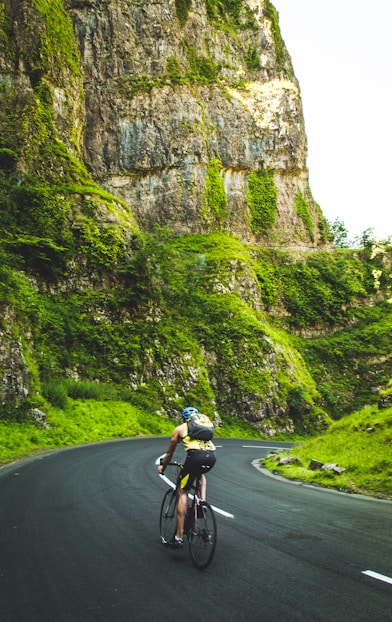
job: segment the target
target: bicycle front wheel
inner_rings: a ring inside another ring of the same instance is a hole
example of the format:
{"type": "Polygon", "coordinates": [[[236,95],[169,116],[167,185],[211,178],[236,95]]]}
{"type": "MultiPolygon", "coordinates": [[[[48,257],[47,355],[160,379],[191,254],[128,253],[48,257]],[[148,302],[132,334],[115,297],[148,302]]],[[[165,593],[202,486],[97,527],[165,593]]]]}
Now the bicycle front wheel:
{"type": "Polygon", "coordinates": [[[203,501],[197,508],[197,519],[192,518],[194,523],[189,531],[189,548],[192,561],[195,566],[201,570],[206,568],[212,560],[215,551],[217,539],[217,532],[215,516],[211,507],[208,503],[203,501]]]}
{"type": "Polygon", "coordinates": [[[176,532],[177,524],[177,504],[178,498],[176,490],[168,490],[165,495],[162,502],[160,514],[160,532],[161,542],[164,544],[172,544],[176,532]]]}

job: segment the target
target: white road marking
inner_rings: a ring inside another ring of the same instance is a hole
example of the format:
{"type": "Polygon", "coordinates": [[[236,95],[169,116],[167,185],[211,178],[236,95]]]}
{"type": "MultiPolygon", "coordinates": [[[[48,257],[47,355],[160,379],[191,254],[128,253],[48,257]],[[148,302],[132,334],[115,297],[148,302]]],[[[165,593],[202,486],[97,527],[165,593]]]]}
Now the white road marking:
{"type": "Polygon", "coordinates": [[[227,518],[234,519],[234,515],[212,505],[211,506],[214,511],[215,512],[227,518]]]}
{"type": "Polygon", "coordinates": [[[382,581],[386,583],[392,584],[392,578],[387,576],[370,570],[365,570],[367,571],[362,571],[362,574],[364,574],[378,580],[382,581]]]}
{"type": "MultiPolygon", "coordinates": [[[[212,505],[211,504],[212,509],[217,513],[227,518],[229,518],[234,519],[234,515],[212,505]]],[[[175,484],[164,475],[160,474],[159,475],[162,480],[172,488],[174,489],[175,488],[175,484]]],[[[163,456],[159,456],[156,460],[155,464],[158,466],[160,464],[160,460],[165,454],[161,455],[163,456]]]]}
{"type": "Polygon", "coordinates": [[[163,474],[159,474],[162,480],[172,488],[174,489],[175,488],[175,484],[164,475],[163,474]]]}

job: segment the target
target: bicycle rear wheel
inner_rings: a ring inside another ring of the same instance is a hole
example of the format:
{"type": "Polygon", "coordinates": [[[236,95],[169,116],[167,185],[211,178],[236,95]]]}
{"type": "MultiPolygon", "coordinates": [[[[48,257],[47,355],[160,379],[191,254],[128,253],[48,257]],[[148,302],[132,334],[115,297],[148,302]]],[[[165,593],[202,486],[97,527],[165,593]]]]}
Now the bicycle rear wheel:
{"type": "Polygon", "coordinates": [[[164,544],[172,544],[176,532],[177,524],[177,506],[178,496],[176,490],[168,490],[165,494],[162,502],[160,514],[160,532],[161,542],[164,544]]]}
{"type": "Polygon", "coordinates": [[[201,570],[207,567],[212,560],[215,551],[217,538],[217,532],[215,516],[211,507],[208,503],[203,501],[198,507],[198,514],[197,519],[193,518],[194,523],[191,528],[189,534],[189,548],[192,561],[195,566],[201,570]]]}

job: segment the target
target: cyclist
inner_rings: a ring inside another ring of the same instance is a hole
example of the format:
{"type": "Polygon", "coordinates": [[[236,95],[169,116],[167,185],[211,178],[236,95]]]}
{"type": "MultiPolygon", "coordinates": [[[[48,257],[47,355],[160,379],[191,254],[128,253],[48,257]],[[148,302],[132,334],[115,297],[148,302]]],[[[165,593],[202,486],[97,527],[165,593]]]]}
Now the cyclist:
{"type": "Polygon", "coordinates": [[[201,474],[201,490],[200,492],[202,500],[206,500],[206,479],[203,473],[210,470],[216,462],[215,447],[212,441],[194,437],[210,435],[194,431],[195,426],[189,424],[195,415],[199,418],[207,418],[199,413],[198,409],[193,407],[187,407],[182,412],[182,417],[184,422],[175,428],[172,434],[167,451],[161,463],[157,468],[158,472],[163,474],[166,467],[171,460],[178,443],[182,442],[187,456],[181,474],[181,487],[178,501],[177,512],[177,529],[173,544],[173,548],[181,548],[183,544],[184,521],[187,508],[188,493],[195,479],[201,474]]]}

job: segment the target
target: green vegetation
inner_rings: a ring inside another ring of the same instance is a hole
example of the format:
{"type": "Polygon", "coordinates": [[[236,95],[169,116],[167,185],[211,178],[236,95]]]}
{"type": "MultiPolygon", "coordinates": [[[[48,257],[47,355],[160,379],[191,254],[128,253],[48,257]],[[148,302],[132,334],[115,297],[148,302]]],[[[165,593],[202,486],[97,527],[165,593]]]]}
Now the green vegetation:
{"type": "MultiPolygon", "coordinates": [[[[188,401],[195,401],[210,415],[217,406],[219,414],[241,414],[246,403],[253,411],[263,408],[267,395],[273,412],[282,411],[292,420],[297,431],[308,433],[324,425],[325,411],[335,418],[378,398],[373,386],[385,386],[392,373],[389,351],[392,322],[392,306],[384,301],[372,307],[355,304],[389,285],[389,269],[383,253],[374,256],[351,251],[318,252],[296,259],[287,252],[248,246],[225,234],[177,236],[165,229],[134,238],[131,253],[117,262],[116,286],[111,289],[52,293],[36,291],[18,269],[18,256],[3,249],[0,277],[0,304],[13,307],[15,340],[28,333],[35,348],[25,343],[24,350],[34,364],[26,363],[39,393],[49,398],[45,387],[51,379],[60,386],[70,370],[86,382],[99,381],[120,392],[129,391],[129,402],[145,411],[154,412],[164,407],[178,411],[188,401]],[[292,331],[311,330],[315,326],[329,326],[335,330],[312,336],[295,336],[292,331]],[[268,314],[255,307],[255,291],[268,314]],[[377,267],[377,284],[373,275],[377,267]]],[[[31,261],[25,257],[23,267],[35,272],[36,255],[32,254],[31,261]]],[[[5,405],[2,416],[8,416],[9,408],[5,405]]]]}
{"type": "Polygon", "coordinates": [[[221,174],[222,166],[219,158],[214,158],[209,162],[207,170],[207,176],[205,186],[204,209],[205,217],[207,221],[213,220],[213,222],[219,225],[222,225],[227,215],[227,199],[225,191],[224,184],[221,174]]]}
{"type": "Polygon", "coordinates": [[[29,66],[33,64],[32,69],[38,77],[40,73],[44,71],[49,73],[54,77],[58,77],[58,73],[62,71],[67,67],[72,74],[81,76],[80,59],[79,52],[74,35],[72,22],[68,14],[65,9],[63,0],[33,0],[33,4],[44,20],[45,28],[38,40],[37,48],[32,56],[26,52],[25,59],[29,66]]]}
{"type": "Polygon", "coordinates": [[[0,464],[47,450],[92,442],[138,436],[159,435],[170,435],[173,428],[173,423],[157,414],[143,412],[126,402],[114,401],[74,400],[69,398],[66,407],[62,409],[53,407],[48,407],[47,427],[39,426],[31,422],[0,421],[0,464]]]}
{"type": "Polygon", "coordinates": [[[390,380],[385,388],[381,390],[379,394],[380,398],[380,402],[384,402],[385,400],[389,400],[392,393],[392,380],[390,380]]]}
{"type": "Polygon", "coordinates": [[[176,14],[181,26],[183,26],[186,24],[190,7],[191,7],[191,0],[175,0],[176,14]]]}
{"type": "Polygon", "coordinates": [[[245,59],[245,63],[249,71],[258,71],[260,68],[260,61],[259,54],[256,47],[254,46],[249,45],[247,48],[244,58],[245,59]]]}
{"type": "Polygon", "coordinates": [[[117,199],[104,192],[92,183],[85,186],[68,183],[52,185],[36,182],[32,177],[18,178],[12,176],[7,180],[0,181],[0,229],[4,248],[13,254],[21,267],[38,276],[51,280],[55,280],[67,275],[72,262],[82,255],[91,268],[101,270],[112,266],[124,256],[126,232],[136,227],[127,207],[117,199]],[[113,214],[120,225],[124,219],[123,214],[128,214],[128,224],[122,229],[117,225],[104,223],[95,217],[99,211],[113,214]]]}
{"type": "MultiPolygon", "coordinates": [[[[80,61],[69,18],[61,0],[34,0],[16,38],[4,5],[0,2],[0,48],[8,66],[18,66],[17,59],[24,63],[32,88],[21,88],[17,78],[0,80],[0,326],[3,350],[12,354],[16,380],[29,392],[25,401],[21,390],[16,401],[3,390],[0,411],[0,455],[3,462],[41,450],[115,438],[153,434],[169,434],[176,416],[185,404],[193,403],[212,417],[217,412],[225,425],[216,435],[254,437],[275,433],[314,434],[324,430],[328,422],[368,403],[368,427],[354,432],[389,445],[388,424],[373,408],[382,386],[386,397],[392,372],[390,337],[392,330],[391,280],[392,250],[390,242],[376,244],[368,231],[354,250],[347,248],[342,227],[328,227],[319,210],[317,218],[323,242],[334,236],[338,249],[308,253],[268,248],[277,213],[277,191],[272,170],[250,173],[247,192],[248,217],[253,231],[264,236],[265,248],[251,246],[221,232],[227,227],[229,215],[220,159],[213,153],[207,167],[203,207],[210,234],[177,236],[170,230],[157,228],[153,234],[139,234],[127,204],[98,187],[82,162],[79,131],[74,121],[83,98],[80,61]],[[58,93],[64,94],[62,124],[55,117],[58,93]]],[[[221,69],[206,46],[204,55],[184,40],[185,55],[169,57],[164,75],[123,78],[122,86],[129,96],[160,86],[183,84],[219,84],[221,69]]],[[[243,0],[206,1],[210,21],[247,45],[244,61],[249,72],[257,71],[259,61],[254,38],[237,36],[242,29],[257,30],[257,23],[243,0]]],[[[294,206],[311,238],[315,239],[314,204],[308,191],[297,194],[294,206]]],[[[278,15],[270,2],[265,3],[267,17],[270,21],[280,68],[284,73],[290,65],[279,30],[278,15]]],[[[190,5],[188,0],[175,0],[179,22],[185,26],[190,5]]],[[[380,467],[374,462],[375,473],[388,474],[389,463],[380,449],[380,467]]],[[[203,137],[210,128],[200,128],[203,137]]]]}
{"type": "Polygon", "coordinates": [[[261,233],[266,234],[270,228],[274,225],[277,211],[277,189],[274,182],[274,171],[262,171],[250,173],[248,181],[247,198],[248,205],[251,215],[251,226],[253,230],[261,233]]]}
{"type": "Polygon", "coordinates": [[[374,291],[374,280],[369,278],[369,266],[360,261],[353,253],[319,251],[297,261],[288,261],[277,269],[283,288],[282,294],[285,307],[290,315],[288,322],[292,327],[301,328],[324,324],[334,325],[350,320],[354,311],[347,308],[347,304],[365,297],[374,291]]]}
{"type": "Polygon", "coordinates": [[[191,45],[186,41],[184,39],[184,44],[190,69],[187,75],[191,83],[216,83],[219,73],[219,66],[215,64],[212,58],[200,55],[197,54],[195,46],[191,45]]]}
{"type": "Polygon", "coordinates": [[[388,301],[372,307],[362,306],[348,311],[348,316],[352,318],[350,325],[329,335],[325,334],[307,339],[298,340],[297,344],[313,374],[323,398],[324,407],[337,418],[363,406],[378,400],[378,391],[371,387],[385,387],[392,375],[392,361],[390,355],[390,348],[392,329],[392,306],[388,301]]]}
{"type": "Polygon", "coordinates": [[[206,0],[206,6],[208,19],[215,27],[234,32],[249,30],[258,31],[258,24],[252,11],[248,5],[242,0],[206,0]]]}
{"type": "MultiPolygon", "coordinates": [[[[78,50],[70,18],[61,0],[35,0],[28,23],[18,39],[19,53],[24,60],[33,88],[22,95],[15,81],[5,79],[0,86],[0,123],[2,130],[0,141],[0,235],[4,251],[13,257],[13,266],[51,282],[68,277],[71,269],[75,277],[81,265],[100,271],[110,268],[124,256],[127,237],[136,229],[129,207],[97,186],[82,163],[68,149],[60,137],[55,124],[53,85],[63,88],[64,73],[67,73],[67,88],[74,84],[75,92],[66,94],[65,109],[72,97],[81,97],[81,68],[78,50]],[[110,223],[96,217],[98,213],[110,215],[110,223]]],[[[78,153],[81,147],[68,119],[70,137],[74,138],[74,152],[78,153]]],[[[6,36],[12,38],[12,33],[5,29],[6,36]]]]}
{"type": "MultiPolygon", "coordinates": [[[[41,453],[49,450],[102,441],[134,437],[171,435],[173,428],[181,421],[166,418],[156,413],[142,411],[129,403],[116,400],[114,394],[110,395],[110,388],[103,388],[99,383],[95,389],[86,390],[86,383],[82,383],[81,393],[91,398],[75,399],[67,398],[67,404],[63,407],[47,407],[48,416],[44,425],[38,425],[30,421],[17,422],[9,420],[0,420],[0,465],[41,453]],[[100,398],[92,399],[93,394],[100,394],[100,398]]],[[[259,438],[259,434],[253,430],[249,425],[234,418],[226,417],[221,428],[217,427],[215,431],[215,437],[234,438],[259,438]]],[[[77,383],[74,383],[73,392],[78,393],[77,383]]]]}
{"type": "Polygon", "coordinates": [[[180,62],[177,57],[170,57],[167,59],[166,68],[167,68],[168,80],[171,84],[175,85],[184,83],[183,70],[180,62]]]}
{"type": "Polygon", "coordinates": [[[333,241],[336,247],[341,248],[349,248],[348,237],[348,233],[347,229],[344,224],[340,219],[336,218],[334,222],[329,224],[330,231],[333,237],[333,241]]]}
{"type": "MultiPolygon", "coordinates": [[[[133,239],[131,252],[116,259],[114,243],[106,242],[111,255],[107,256],[94,241],[86,252],[90,262],[97,260],[102,272],[115,266],[116,282],[115,288],[64,293],[37,292],[19,271],[20,261],[25,271],[35,273],[39,254],[35,251],[20,258],[8,244],[3,246],[0,279],[0,302],[13,308],[16,320],[14,326],[15,338],[30,333],[34,349],[29,354],[36,367],[29,369],[40,394],[50,378],[61,384],[68,370],[73,370],[85,381],[99,380],[124,390],[134,386],[131,401],[136,407],[153,412],[162,408],[163,402],[177,410],[188,400],[195,400],[211,415],[215,399],[220,414],[243,412],[244,403],[250,402],[253,409],[261,408],[274,385],[273,410],[284,409],[298,430],[309,432],[320,423],[319,414],[324,410],[335,417],[378,398],[372,387],[385,385],[392,372],[389,353],[392,318],[392,306],[386,302],[370,307],[356,303],[390,286],[388,248],[384,252],[352,251],[316,252],[299,259],[283,251],[261,249],[243,244],[231,236],[220,234],[176,236],[169,230],[157,230],[155,234],[139,235],[133,239]],[[294,336],[291,331],[311,330],[315,326],[329,326],[335,330],[311,337],[294,336]],[[272,357],[279,372],[275,379],[267,362],[272,357]],[[253,305],[255,291],[268,315],[253,305]],[[246,281],[249,295],[242,288],[246,281]]],[[[53,268],[61,266],[57,258],[49,264],[53,268]]],[[[219,178],[217,161],[214,170],[219,178]]]]}
{"type": "Polygon", "coordinates": [[[230,20],[237,25],[239,22],[240,14],[243,3],[243,0],[222,0],[218,2],[215,0],[206,0],[207,14],[209,18],[213,21],[218,21],[223,18],[225,20],[230,20]]]}
{"type": "Polygon", "coordinates": [[[306,440],[287,453],[280,453],[281,458],[288,455],[298,458],[301,462],[279,466],[273,453],[262,463],[265,467],[291,479],[295,479],[339,490],[392,499],[392,408],[381,410],[374,406],[369,406],[333,424],[326,433],[313,439],[306,440]],[[313,470],[308,467],[313,459],[326,465],[336,464],[345,469],[344,473],[338,474],[331,470],[313,470]]]}
{"type": "MultiPolygon", "coordinates": [[[[318,227],[320,238],[320,243],[324,244],[331,241],[332,236],[329,223],[323,214],[321,208],[317,203],[313,201],[314,207],[318,216],[318,227]]],[[[310,188],[308,188],[308,189],[310,193],[310,188]]]]}
{"type": "Polygon", "coordinates": [[[271,0],[266,0],[265,4],[266,8],[265,16],[270,20],[271,24],[271,29],[274,40],[275,46],[276,55],[278,66],[282,71],[285,71],[285,64],[286,50],[284,42],[281,33],[279,23],[279,15],[276,9],[270,1],[271,0]]]}
{"type": "Polygon", "coordinates": [[[153,77],[145,75],[126,77],[122,77],[117,79],[120,89],[127,97],[132,98],[139,93],[149,93],[155,88],[160,88],[168,85],[172,86],[182,84],[191,85],[198,84],[202,85],[207,84],[214,84],[218,82],[220,70],[220,65],[215,63],[213,59],[209,56],[197,54],[195,48],[184,41],[184,46],[188,61],[186,66],[181,63],[177,57],[168,57],[166,64],[166,73],[162,75],[153,77]]]}
{"type": "MultiPolygon", "coordinates": [[[[181,84],[196,85],[215,84],[228,81],[221,74],[221,63],[216,62],[206,46],[206,54],[199,54],[194,46],[184,37],[182,44],[186,55],[186,62],[181,63],[176,56],[168,58],[166,64],[166,72],[155,75],[142,75],[117,78],[120,90],[128,97],[132,98],[140,92],[149,93],[155,88],[159,88],[169,85],[177,85],[181,84]]],[[[210,21],[214,26],[228,31],[231,37],[237,38],[237,32],[245,30],[257,31],[259,27],[254,15],[249,6],[241,0],[206,0],[207,15],[210,21]]],[[[260,67],[259,55],[255,44],[249,44],[244,54],[244,64],[250,72],[257,71],[260,67]]],[[[176,14],[181,26],[185,26],[191,4],[189,0],[176,0],[176,14]]]]}
{"type": "Polygon", "coordinates": [[[295,210],[302,220],[307,230],[312,241],[314,241],[314,225],[310,214],[308,202],[307,201],[300,189],[298,189],[294,204],[294,208],[295,210]]]}
{"type": "Polygon", "coordinates": [[[207,15],[211,22],[217,25],[223,23],[231,22],[233,25],[238,26],[241,9],[243,2],[242,0],[222,0],[218,2],[215,0],[206,0],[207,15]]]}

